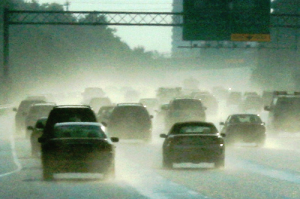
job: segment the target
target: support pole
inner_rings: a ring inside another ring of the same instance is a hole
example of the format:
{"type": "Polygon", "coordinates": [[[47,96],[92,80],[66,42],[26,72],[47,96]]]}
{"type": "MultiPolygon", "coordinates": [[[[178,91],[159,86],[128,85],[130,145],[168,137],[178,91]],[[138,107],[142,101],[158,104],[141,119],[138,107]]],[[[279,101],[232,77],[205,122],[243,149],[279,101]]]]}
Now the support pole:
{"type": "Polygon", "coordinates": [[[4,42],[3,49],[3,80],[4,98],[4,103],[9,103],[11,86],[12,86],[11,83],[9,75],[9,9],[7,8],[4,9],[4,14],[3,37],[4,42]]]}

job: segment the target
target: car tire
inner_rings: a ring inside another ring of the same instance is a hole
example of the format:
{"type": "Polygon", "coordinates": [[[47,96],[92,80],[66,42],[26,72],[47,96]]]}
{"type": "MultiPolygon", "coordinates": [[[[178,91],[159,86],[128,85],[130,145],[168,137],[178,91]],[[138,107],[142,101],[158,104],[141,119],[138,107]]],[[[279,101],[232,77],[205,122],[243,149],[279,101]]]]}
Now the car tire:
{"type": "Polygon", "coordinates": [[[264,147],[265,143],[265,140],[263,139],[261,140],[259,140],[256,144],[257,147],[264,147]]]}
{"type": "Polygon", "coordinates": [[[103,179],[105,180],[114,179],[115,177],[115,165],[113,162],[112,164],[103,174],[103,179]]]}
{"type": "Polygon", "coordinates": [[[44,166],[43,169],[43,180],[48,181],[54,180],[53,179],[53,175],[54,175],[52,170],[48,166],[44,166]]]}
{"type": "Polygon", "coordinates": [[[172,169],[173,167],[173,163],[170,157],[170,155],[163,155],[163,167],[168,169],[172,169]]]}
{"type": "Polygon", "coordinates": [[[223,158],[218,159],[217,161],[215,161],[214,165],[215,163],[215,168],[224,168],[225,166],[225,159],[223,158]]]}

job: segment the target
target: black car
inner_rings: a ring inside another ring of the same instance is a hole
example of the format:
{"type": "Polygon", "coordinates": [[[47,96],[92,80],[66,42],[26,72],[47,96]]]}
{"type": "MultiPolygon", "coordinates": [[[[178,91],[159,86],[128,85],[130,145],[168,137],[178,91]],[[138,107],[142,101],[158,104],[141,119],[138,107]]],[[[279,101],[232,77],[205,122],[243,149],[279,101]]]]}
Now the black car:
{"type": "Polygon", "coordinates": [[[117,137],[111,138],[105,133],[105,128],[102,124],[95,122],[67,122],[65,123],[57,123],[55,124],[51,138],[46,140],[40,137],[38,141],[42,142],[42,156],[43,176],[44,180],[49,180],[53,179],[55,173],[100,173],[104,175],[104,179],[115,176],[115,147],[112,143],[120,141],[117,137]]]}
{"type": "Polygon", "coordinates": [[[34,157],[38,157],[40,152],[41,152],[41,145],[38,141],[38,138],[42,136],[43,132],[43,129],[46,123],[47,119],[47,117],[43,117],[39,119],[38,119],[35,125],[33,126],[28,126],[27,129],[29,131],[31,131],[30,137],[31,149],[31,155],[34,157]]]}
{"type": "Polygon", "coordinates": [[[53,132],[54,126],[56,123],[67,122],[97,122],[97,119],[95,114],[91,107],[86,105],[60,105],[54,107],[49,114],[45,128],[44,128],[42,137],[46,139],[48,138],[52,138],[53,136],[53,132]]]}
{"type": "Polygon", "coordinates": [[[120,103],[115,106],[111,113],[107,126],[107,130],[110,135],[119,137],[122,139],[134,139],[143,140],[147,142],[151,141],[152,135],[152,122],[151,120],[153,116],[149,114],[146,108],[142,104],[138,103],[120,103]]]}
{"type": "Polygon", "coordinates": [[[221,122],[220,124],[224,126],[220,132],[226,134],[226,138],[225,140],[227,145],[230,145],[238,142],[249,143],[254,143],[258,146],[263,146],[265,142],[266,136],[266,131],[265,124],[258,115],[254,114],[233,114],[228,117],[225,123],[221,122]]]}
{"type": "Polygon", "coordinates": [[[225,148],[224,141],[223,137],[219,134],[217,129],[213,123],[196,121],[194,122],[187,122],[177,123],[173,125],[168,134],[161,134],[160,137],[165,138],[163,145],[163,166],[166,168],[172,168],[174,163],[199,163],[203,162],[214,163],[215,167],[219,168],[224,167],[225,163],[225,148]]]}
{"type": "Polygon", "coordinates": [[[102,106],[99,110],[96,116],[98,121],[99,122],[107,124],[109,120],[111,114],[115,106],[113,105],[109,105],[111,106],[102,106]]]}
{"type": "Polygon", "coordinates": [[[169,102],[165,116],[165,129],[170,129],[172,125],[178,122],[195,121],[206,121],[206,115],[205,111],[206,109],[200,99],[186,98],[175,98],[169,102]]]}
{"type": "MultiPolygon", "coordinates": [[[[31,106],[26,117],[25,122],[26,127],[30,126],[34,126],[39,118],[45,117],[49,117],[48,116],[50,112],[56,105],[55,103],[50,103],[50,102],[48,103],[40,103],[31,105],[31,106]]],[[[29,138],[31,133],[27,128],[26,134],[26,138],[29,138]]]]}
{"type": "Polygon", "coordinates": [[[43,100],[37,99],[33,98],[35,99],[26,99],[21,101],[18,107],[13,109],[16,113],[15,118],[15,127],[16,133],[21,133],[21,132],[26,130],[27,126],[25,125],[25,121],[28,114],[29,110],[31,106],[31,105],[39,103],[44,103],[47,101],[43,100]]]}

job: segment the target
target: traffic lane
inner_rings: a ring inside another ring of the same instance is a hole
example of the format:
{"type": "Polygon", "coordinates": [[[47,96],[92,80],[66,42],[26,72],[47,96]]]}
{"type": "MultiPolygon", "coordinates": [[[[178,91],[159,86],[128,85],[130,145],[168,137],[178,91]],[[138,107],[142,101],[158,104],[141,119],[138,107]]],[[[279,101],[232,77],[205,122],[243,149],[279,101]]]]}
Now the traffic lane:
{"type": "Polygon", "coordinates": [[[86,194],[90,198],[133,198],[131,199],[140,198],[146,198],[155,199],[159,198],[182,199],[204,199],[205,197],[184,187],[165,179],[158,175],[150,169],[146,169],[135,164],[133,161],[125,159],[119,151],[123,150],[117,146],[116,167],[116,179],[108,182],[102,181],[102,174],[55,174],[54,179],[51,183],[55,183],[56,185],[49,185],[42,180],[42,168],[40,158],[32,158],[30,155],[29,141],[24,139],[18,139],[16,142],[16,147],[18,158],[22,165],[22,169],[19,176],[23,182],[30,182],[30,189],[34,190],[30,192],[23,188],[19,188],[26,194],[35,194],[34,198],[44,196],[49,192],[38,192],[37,187],[46,188],[43,186],[49,186],[54,189],[58,185],[57,192],[53,193],[53,198],[58,196],[62,198],[70,195],[70,198],[80,198],[84,196],[80,193],[86,194]],[[78,190],[73,190],[67,187],[72,187],[74,183],[78,184],[78,190]],[[61,196],[60,190],[63,188],[67,192],[61,196]],[[99,183],[99,187],[89,185],[92,184],[99,183]],[[99,193],[98,189],[105,189],[104,192],[99,193]],[[110,191],[115,188],[115,193],[110,191]]]}
{"type": "MultiPolygon", "coordinates": [[[[44,181],[42,178],[42,167],[40,158],[33,158],[30,156],[29,141],[24,139],[18,139],[16,142],[16,153],[18,157],[19,164],[22,165],[21,169],[17,172],[12,173],[0,177],[1,187],[0,198],[74,198],[99,198],[116,199],[123,198],[134,199],[132,198],[142,199],[147,198],[137,191],[126,182],[119,179],[104,181],[101,174],[55,174],[55,179],[52,181],[44,181]]],[[[0,160],[2,165],[3,161],[4,160],[0,160]]]]}
{"type": "MultiPolygon", "coordinates": [[[[299,163],[293,161],[294,157],[287,156],[288,151],[282,150],[274,150],[259,148],[252,146],[232,147],[226,149],[226,165],[224,169],[215,169],[212,164],[175,164],[175,169],[169,170],[162,168],[162,159],[161,144],[151,144],[147,145],[142,143],[129,143],[121,142],[118,148],[122,157],[138,164],[143,168],[147,168],[153,170],[164,178],[169,180],[209,198],[224,198],[228,199],[237,198],[299,198],[300,194],[299,169],[299,163]],[[282,169],[279,165],[286,161],[286,167],[282,169]]],[[[300,159],[299,153],[294,159],[300,159]]]]}
{"type": "Polygon", "coordinates": [[[7,113],[0,116],[0,162],[1,160],[0,167],[0,177],[7,176],[5,175],[10,175],[11,173],[18,172],[20,169],[20,164],[19,166],[16,160],[16,154],[12,151],[14,151],[15,144],[14,146],[13,124],[12,122],[14,118],[14,114],[10,113],[7,113]]]}

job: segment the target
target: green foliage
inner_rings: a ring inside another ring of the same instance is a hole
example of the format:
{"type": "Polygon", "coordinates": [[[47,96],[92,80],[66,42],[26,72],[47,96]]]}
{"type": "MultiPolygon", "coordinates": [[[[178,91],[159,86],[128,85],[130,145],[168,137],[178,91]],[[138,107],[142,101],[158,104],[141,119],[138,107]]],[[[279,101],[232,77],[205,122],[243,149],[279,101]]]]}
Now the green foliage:
{"type": "MultiPolygon", "coordinates": [[[[36,82],[46,77],[55,76],[55,77],[73,73],[79,70],[93,70],[93,71],[102,70],[107,67],[129,68],[136,67],[141,67],[155,62],[154,57],[160,57],[157,52],[146,52],[143,47],[132,49],[115,34],[116,30],[105,25],[99,26],[67,26],[28,25],[24,26],[10,26],[10,72],[14,82],[19,80],[19,87],[23,86],[23,82],[35,80],[36,82]]],[[[63,5],[53,3],[39,4],[37,0],[31,3],[27,3],[22,0],[8,0],[10,9],[20,10],[63,11],[64,9],[63,5]]],[[[105,16],[90,14],[78,20],[83,21],[92,19],[98,21],[106,21],[105,16]]],[[[2,11],[4,6],[2,3],[0,8],[2,11]]],[[[4,18],[0,18],[1,24],[4,18]]],[[[70,15],[71,18],[77,19],[70,15]]],[[[53,17],[61,17],[53,15],[53,17]]]]}

